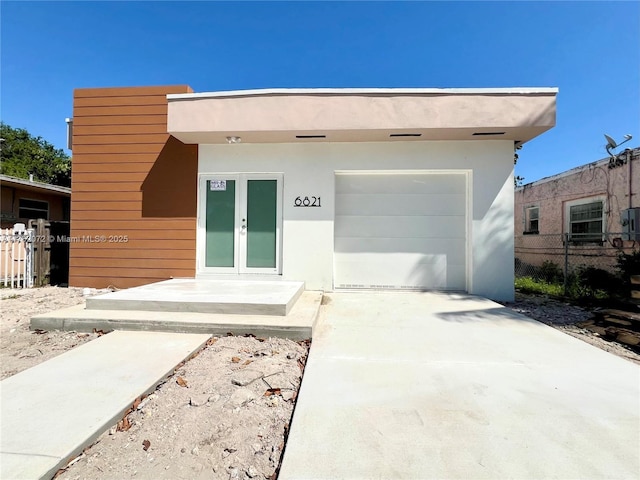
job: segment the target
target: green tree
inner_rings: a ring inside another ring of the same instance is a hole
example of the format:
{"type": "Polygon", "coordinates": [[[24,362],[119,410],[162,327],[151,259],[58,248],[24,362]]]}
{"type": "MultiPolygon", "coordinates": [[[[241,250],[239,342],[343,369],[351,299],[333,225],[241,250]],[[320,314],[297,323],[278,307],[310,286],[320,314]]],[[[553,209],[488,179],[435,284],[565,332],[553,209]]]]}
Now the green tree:
{"type": "Polygon", "coordinates": [[[34,137],[26,129],[14,128],[0,121],[0,136],[3,140],[0,146],[0,173],[11,176],[27,179],[31,173],[36,181],[63,186],[70,186],[71,158],[61,149],[57,149],[41,137],[34,137]]]}

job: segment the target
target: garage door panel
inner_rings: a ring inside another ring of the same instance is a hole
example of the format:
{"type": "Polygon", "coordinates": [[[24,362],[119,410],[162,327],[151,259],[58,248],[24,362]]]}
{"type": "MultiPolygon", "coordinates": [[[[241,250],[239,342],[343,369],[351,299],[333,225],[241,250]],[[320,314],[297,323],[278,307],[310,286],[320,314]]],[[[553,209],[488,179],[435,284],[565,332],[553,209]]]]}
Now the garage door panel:
{"type": "Polygon", "coordinates": [[[336,174],[334,254],[334,283],[337,288],[379,288],[464,290],[466,286],[467,206],[466,175],[453,173],[410,173],[406,174],[336,174]]]}
{"type": "Polygon", "coordinates": [[[405,174],[391,175],[381,174],[365,174],[361,175],[336,175],[336,194],[349,193],[384,194],[403,193],[418,194],[422,193],[435,194],[464,193],[466,188],[466,176],[461,174],[405,174]]]}
{"type": "Polygon", "coordinates": [[[335,221],[335,228],[339,235],[345,237],[393,237],[454,238],[464,238],[466,229],[464,216],[352,216],[336,216],[335,221]]]}
{"type": "Polygon", "coordinates": [[[461,194],[396,194],[390,197],[386,194],[337,194],[335,215],[395,215],[399,212],[406,216],[441,216],[445,215],[464,216],[466,211],[465,196],[462,192],[461,194]]]}
{"type": "Polygon", "coordinates": [[[424,263],[414,263],[413,261],[399,262],[398,259],[380,258],[375,262],[354,258],[338,263],[337,277],[341,280],[335,287],[342,288],[355,288],[420,289],[465,290],[465,270],[464,265],[448,264],[444,258],[435,259],[431,258],[424,263]]]}
{"type": "Polygon", "coordinates": [[[465,251],[466,242],[464,238],[453,239],[447,238],[380,238],[336,237],[334,247],[336,258],[346,259],[338,255],[342,254],[380,253],[387,255],[393,255],[397,252],[401,253],[434,254],[443,254],[452,259],[459,258],[459,263],[464,263],[465,259],[464,254],[459,253],[465,251]]]}

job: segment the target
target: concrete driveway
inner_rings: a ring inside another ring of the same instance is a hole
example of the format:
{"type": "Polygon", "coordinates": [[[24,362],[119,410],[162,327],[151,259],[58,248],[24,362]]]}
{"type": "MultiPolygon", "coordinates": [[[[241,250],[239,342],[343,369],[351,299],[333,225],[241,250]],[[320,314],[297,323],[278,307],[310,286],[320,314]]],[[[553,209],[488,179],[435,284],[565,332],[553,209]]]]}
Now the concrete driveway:
{"type": "Polygon", "coordinates": [[[329,303],[322,308],[297,404],[279,479],[535,479],[640,478],[640,367],[485,299],[464,295],[425,293],[339,293],[328,295],[329,303]]]}

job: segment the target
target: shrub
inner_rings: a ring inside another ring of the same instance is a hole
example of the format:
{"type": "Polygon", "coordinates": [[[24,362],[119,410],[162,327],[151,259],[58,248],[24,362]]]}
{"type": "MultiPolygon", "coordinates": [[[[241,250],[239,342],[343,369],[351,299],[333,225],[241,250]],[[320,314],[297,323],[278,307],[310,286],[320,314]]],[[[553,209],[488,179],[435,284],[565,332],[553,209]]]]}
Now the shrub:
{"type": "Polygon", "coordinates": [[[623,281],[627,284],[630,280],[630,275],[640,275],[640,250],[636,250],[631,253],[627,254],[620,252],[617,258],[617,268],[623,281]]]}
{"type": "Polygon", "coordinates": [[[563,283],[563,273],[560,267],[555,263],[551,261],[544,261],[542,265],[537,272],[539,277],[543,280],[548,283],[563,283]]]}
{"type": "Polygon", "coordinates": [[[611,294],[619,294],[622,288],[622,283],[620,277],[605,270],[593,267],[586,267],[579,270],[578,274],[580,282],[582,285],[594,291],[602,291],[611,294]]]}

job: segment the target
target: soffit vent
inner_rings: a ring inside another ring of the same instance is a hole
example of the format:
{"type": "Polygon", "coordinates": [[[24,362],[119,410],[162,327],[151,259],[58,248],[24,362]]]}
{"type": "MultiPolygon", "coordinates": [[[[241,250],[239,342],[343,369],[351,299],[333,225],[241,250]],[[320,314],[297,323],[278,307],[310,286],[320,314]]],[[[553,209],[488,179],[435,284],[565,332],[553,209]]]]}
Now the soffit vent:
{"type": "Polygon", "coordinates": [[[420,133],[394,133],[396,134],[391,134],[388,136],[393,137],[419,137],[423,135],[420,133]]]}
{"type": "Polygon", "coordinates": [[[301,139],[307,139],[322,138],[326,138],[326,135],[296,135],[296,138],[301,139]]]}
{"type": "Polygon", "coordinates": [[[492,136],[503,135],[507,132],[475,132],[471,135],[476,136],[492,136]]]}

